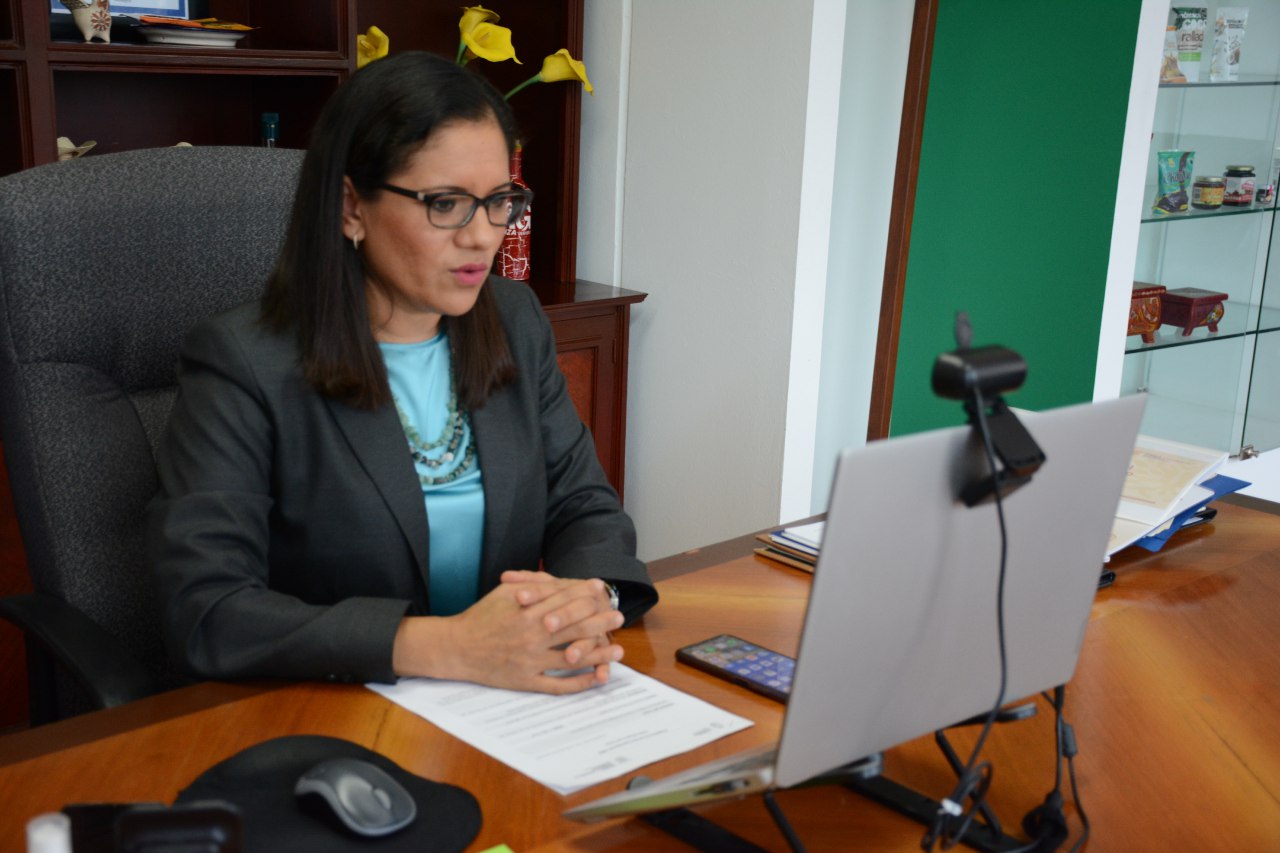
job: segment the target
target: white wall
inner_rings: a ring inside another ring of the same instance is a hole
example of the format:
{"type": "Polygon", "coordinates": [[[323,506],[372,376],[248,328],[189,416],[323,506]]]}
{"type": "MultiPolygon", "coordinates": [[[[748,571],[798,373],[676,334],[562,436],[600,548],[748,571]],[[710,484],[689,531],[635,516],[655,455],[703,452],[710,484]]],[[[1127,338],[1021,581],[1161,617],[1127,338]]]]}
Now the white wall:
{"type": "Polygon", "coordinates": [[[826,510],[836,456],[842,448],[865,444],[887,245],[891,194],[894,182],[905,79],[914,3],[886,3],[881,0],[849,0],[844,31],[844,61],[841,76],[834,185],[839,188],[832,203],[821,359],[821,380],[808,514],[826,510]]]}
{"type": "Polygon", "coordinates": [[[583,60],[596,93],[582,98],[580,172],[576,270],[579,278],[622,287],[629,286],[621,280],[621,205],[624,192],[622,166],[625,159],[627,76],[629,69],[631,0],[585,0],[583,60]]]}
{"type": "Polygon", "coordinates": [[[720,0],[643,0],[632,7],[622,244],[622,284],[651,294],[633,314],[627,443],[627,505],[641,533],[641,557],[648,560],[777,522],[787,393],[812,2],[727,3],[720,0]]]}
{"type": "Polygon", "coordinates": [[[814,0],[810,35],[805,124],[794,282],[790,358],[778,519],[785,521],[809,516],[811,510],[825,326],[828,267],[835,188],[837,128],[840,121],[843,50],[845,42],[845,0],[814,0]]]}
{"type": "Polygon", "coordinates": [[[584,98],[577,268],[580,277],[648,292],[650,297],[632,310],[626,506],[638,525],[641,558],[652,559],[808,514],[814,493],[825,495],[830,458],[814,463],[815,434],[842,446],[846,435],[864,436],[886,225],[853,209],[865,206],[868,174],[885,223],[892,179],[911,6],[877,0],[586,0],[584,58],[597,95],[584,98]],[[858,197],[833,211],[831,188],[849,180],[858,197]],[[842,259],[839,276],[828,274],[828,255],[842,259]],[[841,316],[829,316],[830,304],[840,304],[841,316]]]}

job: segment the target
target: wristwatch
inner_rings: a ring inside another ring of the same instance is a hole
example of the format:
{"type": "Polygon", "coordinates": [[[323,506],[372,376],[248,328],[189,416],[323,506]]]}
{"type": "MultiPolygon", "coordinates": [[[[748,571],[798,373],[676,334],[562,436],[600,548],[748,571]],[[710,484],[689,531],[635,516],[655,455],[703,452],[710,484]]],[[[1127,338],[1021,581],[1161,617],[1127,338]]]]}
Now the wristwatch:
{"type": "Polygon", "coordinates": [[[610,609],[615,611],[620,610],[620,595],[616,586],[606,581],[602,581],[606,590],[609,600],[610,609]]]}

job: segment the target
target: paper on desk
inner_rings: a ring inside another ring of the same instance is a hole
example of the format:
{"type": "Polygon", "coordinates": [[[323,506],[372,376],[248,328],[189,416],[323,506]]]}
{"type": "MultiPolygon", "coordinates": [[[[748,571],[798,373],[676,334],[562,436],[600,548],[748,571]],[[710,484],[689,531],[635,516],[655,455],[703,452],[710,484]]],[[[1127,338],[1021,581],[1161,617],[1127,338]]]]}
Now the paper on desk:
{"type": "Polygon", "coordinates": [[[420,678],[402,679],[395,685],[370,684],[366,686],[503,763],[563,795],[624,774],[651,763],[684,752],[755,725],[751,721],[722,710],[620,664],[612,664],[608,683],[577,694],[558,696],[493,688],[469,683],[420,678]]]}
{"type": "Polygon", "coordinates": [[[1185,510],[1207,502],[1215,497],[1215,491],[1198,485],[1191,488],[1179,501],[1171,515],[1162,522],[1154,526],[1147,523],[1124,518],[1118,516],[1114,519],[1113,526],[1106,553],[1109,556],[1147,536],[1157,535],[1167,529],[1178,515],[1185,510]]]}
{"type": "Polygon", "coordinates": [[[1191,488],[1212,474],[1228,457],[1225,452],[1139,435],[1135,445],[1116,515],[1121,518],[1144,523],[1150,528],[1167,520],[1175,514],[1180,503],[1191,488]]]}

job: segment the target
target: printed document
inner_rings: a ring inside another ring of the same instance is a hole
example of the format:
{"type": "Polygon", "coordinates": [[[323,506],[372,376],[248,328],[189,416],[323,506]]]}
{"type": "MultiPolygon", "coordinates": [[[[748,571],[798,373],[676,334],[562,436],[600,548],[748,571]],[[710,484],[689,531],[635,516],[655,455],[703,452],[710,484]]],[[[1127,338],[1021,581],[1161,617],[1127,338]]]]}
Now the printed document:
{"type": "Polygon", "coordinates": [[[1212,474],[1227,458],[1227,453],[1140,435],[1135,446],[1117,512],[1118,517],[1145,524],[1150,529],[1171,518],[1176,512],[1180,502],[1194,486],[1212,474]]]}
{"type": "Polygon", "coordinates": [[[612,664],[608,683],[576,694],[560,696],[492,688],[469,683],[421,678],[402,679],[395,685],[370,684],[366,686],[512,768],[564,795],[630,772],[648,764],[690,750],[754,725],[752,721],[729,713],[620,664],[612,664]]]}

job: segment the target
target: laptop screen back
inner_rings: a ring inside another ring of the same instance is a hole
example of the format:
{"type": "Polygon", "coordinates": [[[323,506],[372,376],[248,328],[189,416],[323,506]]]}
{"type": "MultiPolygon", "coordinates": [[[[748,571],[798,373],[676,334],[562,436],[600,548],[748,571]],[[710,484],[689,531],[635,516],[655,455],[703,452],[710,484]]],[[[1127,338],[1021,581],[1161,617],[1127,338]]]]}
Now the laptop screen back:
{"type": "MultiPolygon", "coordinates": [[[[839,459],[778,756],[775,783],[784,787],[991,709],[1000,688],[996,608],[1001,542],[995,503],[968,508],[955,497],[965,474],[986,465],[976,430],[960,427],[881,441],[842,452],[839,459]]],[[[1070,681],[1076,666],[1109,535],[1146,400],[1140,396],[1019,415],[1047,457],[1031,482],[1003,500],[1008,539],[1004,612],[1009,671],[1006,703],[1070,681]]]]}

